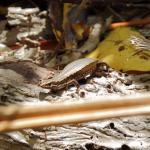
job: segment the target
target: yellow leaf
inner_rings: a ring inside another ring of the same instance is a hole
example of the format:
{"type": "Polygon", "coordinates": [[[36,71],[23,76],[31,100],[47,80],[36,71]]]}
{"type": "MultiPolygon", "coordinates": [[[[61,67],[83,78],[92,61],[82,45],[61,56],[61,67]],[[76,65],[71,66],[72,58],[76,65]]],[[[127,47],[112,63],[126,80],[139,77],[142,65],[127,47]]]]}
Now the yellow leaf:
{"type": "Polygon", "coordinates": [[[123,28],[118,28],[112,31],[106,38],[103,42],[101,42],[95,50],[89,54],[88,55],[87,57],[96,58],[97,58],[105,62],[111,67],[115,69],[125,71],[123,72],[130,71],[150,71],[150,44],[149,40],[145,39],[140,33],[136,31],[131,28],[125,27],[121,27],[123,28]]]}

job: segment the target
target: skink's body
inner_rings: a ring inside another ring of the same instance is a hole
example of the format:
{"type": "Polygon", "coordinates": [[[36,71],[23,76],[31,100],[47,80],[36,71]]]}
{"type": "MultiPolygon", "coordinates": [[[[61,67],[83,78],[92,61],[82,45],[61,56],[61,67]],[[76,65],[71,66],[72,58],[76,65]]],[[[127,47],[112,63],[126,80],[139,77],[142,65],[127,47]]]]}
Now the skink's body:
{"type": "Polygon", "coordinates": [[[90,58],[81,58],[83,59],[79,59],[75,61],[74,61],[66,66],[61,72],[53,76],[55,77],[52,78],[47,80],[42,83],[41,82],[41,86],[45,88],[49,88],[53,90],[59,90],[64,88],[69,85],[73,84],[75,80],[77,81],[81,79],[90,74],[93,74],[97,69],[99,63],[98,60],[90,58]]]}

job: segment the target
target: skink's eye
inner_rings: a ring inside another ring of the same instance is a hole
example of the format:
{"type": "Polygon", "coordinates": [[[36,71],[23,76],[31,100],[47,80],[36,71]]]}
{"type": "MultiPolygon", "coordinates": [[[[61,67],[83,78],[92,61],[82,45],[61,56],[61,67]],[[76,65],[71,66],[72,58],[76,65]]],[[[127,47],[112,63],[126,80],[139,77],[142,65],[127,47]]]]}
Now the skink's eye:
{"type": "Polygon", "coordinates": [[[109,66],[105,63],[103,62],[101,62],[97,64],[98,70],[104,71],[108,71],[109,70],[109,66]]]}

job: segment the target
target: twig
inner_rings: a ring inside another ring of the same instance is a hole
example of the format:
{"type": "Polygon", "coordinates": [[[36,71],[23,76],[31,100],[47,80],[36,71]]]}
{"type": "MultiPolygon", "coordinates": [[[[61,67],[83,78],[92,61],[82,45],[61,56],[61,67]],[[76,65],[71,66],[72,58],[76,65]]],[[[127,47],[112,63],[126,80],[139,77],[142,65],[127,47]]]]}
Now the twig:
{"type": "Polygon", "coordinates": [[[0,132],[5,132],[23,129],[26,128],[32,128],[48,126],[53,125],[60,125],[72,123],[78,123],[92,121],[103,119],[108,119],[116,117],[121,117],[139,115],[149,115],[150,113],[150,105],[148,106],[142,106],[123,108],[109,109],[105,109],[101,111],[90,111],[78,113],[73,113],[65,114],[67,113],[56,115],[51,115],[47,116],[30,118],[14,120],[2,121],[0,123],[0,132]]]}
{"type": "Polygon", "coordinates": [[[143,115],[150,114],[150,95],[145,95],[147,96],[131,97],[115,98],[109,98],[97,99],[96,101],[92,100],[72,102],[66,103],[51,104],[44,106],[25,106],[17,106],[1,107],[0,110],[0,132],[17,130],[27,128],[40,127],[54,125],[60,125],[68,123],[77,123],[81,122],[92,121],[102,119],[106,119],[114,117],[119,117],[135,115],[143,115]]]}
{"type": "Polygon", "coordinates": [[[110,27],[112,29],[114,29],[118,27],[132,26],[136,26],[150,24],[150,17],[146,17],[148,18],[139,19],[128,21],[122,22],[112,23],[110,27]]]}

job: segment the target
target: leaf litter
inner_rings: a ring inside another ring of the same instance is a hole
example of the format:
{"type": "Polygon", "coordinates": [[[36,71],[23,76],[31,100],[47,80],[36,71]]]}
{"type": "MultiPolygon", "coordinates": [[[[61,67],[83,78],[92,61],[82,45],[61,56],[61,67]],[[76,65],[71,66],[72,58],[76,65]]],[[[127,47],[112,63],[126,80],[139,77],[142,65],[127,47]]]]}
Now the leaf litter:
{"type": "MultiPolygon", "coordinates": [[[[130,19],[138,12],[148,13],[145,3],[140,2],[138,3],[144,7],[139,10],[138,6],[134,2],[128,5],[124,9],[122,3],[107,4],[113,9],[107,9],[105,2],[103,2],[100,6],[98,1],[93,2],[85,1],[75,4],[71,1],[70,6],[64,7],[64,11],[69,12],[63,15],[61,10],[50,11],[55,5],[58,8],[62,8],[62,3],[59,1],[49,3],[49,13],[46,8],[41,8],[39,4],[35,2],[29,1],[30,8],[21,7],[22,3],[18,1],[15,5],[20,5],[18,6],[8,7],[8,11],[5,18],[0,23],[0,78],[0,104],[3,105],[15,104],[32,105],[61,101],[66,101],[83,98],[106,96],[119,96],[136,94],[135,95],[150,91],[150,78],[148,73],[139,73],[135,72],[131,74],[122,72],[112,69],[106,76],[86,78],[85,80],[79,82],[80,84],[80,91],[79,96],[76,92],[76,87],[73,86],[55,93],[51,93],[50,89],[45,89],[39,86],[40,81],[51,77],[52,78],[54,74],[59,72],[65,65],[74,60],[83,57],[94,50],[99,44],[99,42],[107,37],[108,27],[113,19],[120,22],[120,18],[130,19]],[[125,10],[119,13],[118,5],[119,7],[125,10]],[[125,13],[128,8],[130,13],[125,13]],[[104,13],[112,11],[109,14],[104,13]],[[112,20],[110,18],[113,16],[112,20]]],[[[148,135],[150,123],[149,120],[149,116],[137,117],[132,117],[113,119],[102,121],[97,121],[83,124],[71,125],[67,125],[55,127],[48,127],[40,129],[26,129],[20,132],[14,132],[10,134],[1,135],[0,139],[3,143],[8,140],[8,144],[4,146],[0,145],[2,149],[10,148],[11,142],[11,138],[18,142],[19,147],[26,149],[84,149],[119,149],[123,148],[134,149],[149,149],[150,147],[148,135]]],[[[131,43],[136,45],[137,48],[143,48],[149,49],[149,44],[144,45],[146,41],[132,36],[131,39],[131,43]]],[[[144,26],[139,28],[142,33],[149,28],[149,24],[144,26]]],[[[149,35],[146,31],[145,35],[148,41],[149,35]]],[[[14,141],[12,146],[15,146],[14,141]]]]}

